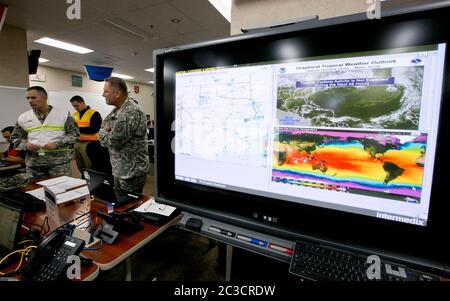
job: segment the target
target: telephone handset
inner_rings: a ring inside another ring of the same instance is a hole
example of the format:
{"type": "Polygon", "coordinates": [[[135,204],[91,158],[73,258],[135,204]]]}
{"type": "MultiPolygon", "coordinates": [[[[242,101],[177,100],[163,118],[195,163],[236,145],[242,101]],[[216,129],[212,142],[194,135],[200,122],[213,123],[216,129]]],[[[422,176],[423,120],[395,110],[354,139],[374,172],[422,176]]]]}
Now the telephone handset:
{"type": "Polygon", "coordinates": [[[42,241],[27,264],[24,266],[22,273],[26,280],[43,281],[50,281],[63,279],[64,273],[68,265],[67,260],[68,256],[73,255],[78,255],[84,247],[85,243],[84,241],[67,235],[67,229],[60,229],[53,232],[42,241]]]}

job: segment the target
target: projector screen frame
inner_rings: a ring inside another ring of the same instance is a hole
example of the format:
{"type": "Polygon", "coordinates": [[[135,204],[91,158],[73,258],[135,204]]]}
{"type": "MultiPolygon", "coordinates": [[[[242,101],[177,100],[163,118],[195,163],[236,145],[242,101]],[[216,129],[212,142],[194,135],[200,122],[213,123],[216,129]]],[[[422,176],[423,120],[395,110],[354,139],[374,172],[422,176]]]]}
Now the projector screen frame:
{"type": "MultiPolygon", "coordinates": [[[[450,1],[445,1],[438,4],[416,6],[403,10],[383,11],[381,20],[368,20],[365,13],[317,21],[310,21],[287,28],[278,27],[270,31],[250,33],[217,40],[157,50],[153,53],[155,68],[155,95],[156,129],[155,133],[156,167],[155,187],[157,200],[177,206],[186,211],[223,221],[291,239],[295,239],[303,235],[315,236],[324,239],[361,245],[404,253],[406,249],[399,240],[400,236],[410,241],[412,249],[408,254],[449,263],[450,259],[446,256],[447,248],[441,243],[449,224],[444,218],[444,213],[450,209],[450,205],[444,203],[442,197],[438,196],[438,189],[433,189],[431,199],[435,201],[430,204],[429,224],[425,227],[421,227],[361,216],[354,214],[310,206],[302,206],[302,213],[299,217],[302,229],[286,221],[289,216],[285,213],[298,208],[297,204],[283,203],[276,209],[271,198],[257,197],[226,191],[219,191],[220,198],[208,201],[203,199],[205,194],[213,195],[220,190],[208,187],[196,187],[192,189],[188,184],[177,181],[168,184],[160,182],[168,180],[165,173],[173,167],[165,161],[158,161],[158,153],[171,151],[170,145],[174,136],[174,125],[166,123],[168,119],[176,119],[171,114],[170,104],[164,104],[170,85],[163,86],[159,83],[168,81],[166,73],[168,67],[166,59],[177,56],[189,56],[191,52],[200,49],[212,49],[214,54],[214,47],[231,48],[233,43],[250,43],[278,36],[278,41],[291,36],[298,31],[300,35],[313,35],[325,28],[329,35],[336,27],[342,32],[342,27],[357,26],[356,21],[373,28],[386,22],[405,22],[414,18],[432,16],[440,8],[448,6],[450,1]],[[189,195],[192,201],[187,203],[174,197],[168,192],[171,188],[182,189],[184,195],[189,195]],[[327,225],[318,228],[315,222],[311,224],[312,217],[318,217],[327,225]],[[222,202],[228,198],[232,202],[212,208],[208,202],[222,202]],[[276,218],[283,223],[267,222],[268,217],[276,218]],[[229,210],[228,206],[239,206],[238,210],[229,210]],[[358,231],[360,233],[339,233],[339,231],[358,231]],[[260,204],[263,209],[255,209],[255,204],[260,204]],[[423,245],[416,247],[417,243],[422,240],[423,245]],[[355,230],[355,225],[362,227],[355,230]]],[[[445,180],[437,177],[444,175],[445,166],[450,166],[445,154],[449,152],[449,143],[444,138],[443,133],[450,133],[449,124],[441,119],[438,136],[439,144],[436,153],[436,162],[442,162],[442,164],[435,163],[433,187],[445,186],[445,180]]],[[[450,99],[449,67],[444,70],[443,96],[441,104],[441,115],[450,110],[445,100],[450,99]]],[[[354,44],[345,52],[345,46],[341,46],[339,51],[317,54],[321,55],[355,52],[354,44]]],[[[449,60],[450,36],[447,40],[446,66],[449,60]]],[[[368,51],[370,47],[361,47],[360,51],[368,51]]],[[[360,37],[364,41],[371,37],[360,37]]],[[[258,63],[258,57],[253,61],[258,63]]]]}

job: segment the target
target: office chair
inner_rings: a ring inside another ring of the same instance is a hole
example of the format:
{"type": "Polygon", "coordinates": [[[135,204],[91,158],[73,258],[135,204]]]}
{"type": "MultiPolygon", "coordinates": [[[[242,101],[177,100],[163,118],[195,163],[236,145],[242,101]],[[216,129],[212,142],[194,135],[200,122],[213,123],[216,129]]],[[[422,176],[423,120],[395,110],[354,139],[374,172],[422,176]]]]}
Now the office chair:
{"type": "Polygon", "coordinates": [[[92,170],[100,172],[107,174],[112,174],[112,167],[110,161],[110,157],[109,152],[107,148],[102,147],[99,141],[94,141],[89,143],[86,147],[86,152],[91,162],[92,170]]]}

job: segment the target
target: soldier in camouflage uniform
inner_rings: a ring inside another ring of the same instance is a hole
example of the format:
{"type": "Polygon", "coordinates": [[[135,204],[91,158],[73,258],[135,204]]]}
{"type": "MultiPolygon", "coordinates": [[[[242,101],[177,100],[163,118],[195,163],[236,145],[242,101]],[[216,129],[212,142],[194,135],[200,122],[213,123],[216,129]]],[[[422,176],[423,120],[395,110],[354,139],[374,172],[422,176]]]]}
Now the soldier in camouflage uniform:
{"type": "Polygon", "coordinates": [[[13,189],[17,189],[26,187],[28,184],[28,175],[25,173],[16,173],[8,176],[4,176],[0,177],[0,192],[7,190],[13,189]]]}
{"type": "Polygon", "coordinates": [[[103,97],[104,96],[107,104],[116,106],[104,120],[99,133],[99,140],[102,146],[108,148],[111,162],[115,188],[136,193],[142,193],[149,167],[149,161],[146,136],[146,117],[144,113],[136,103],[128,98],[128,93],[126,84],[121,78],[111,77],[105,80],[103,97]]]}
{"type": "Polygon", "coordinates": [[[67,111],[61,111],[47,104],[47,92],[41,87],[35,86],[27,89],[26,96],[32,109],[20,115],[12,136],[15,148],[20,151],[26,151],[25,163],[27,172],[32,180],[38,179],[42,179],[54,176],[71,175],[71,169],[70,162],[72,158],[72,150],[74,143],[78,141],[79,137],[79,131],[72,117],[67,111]]]}

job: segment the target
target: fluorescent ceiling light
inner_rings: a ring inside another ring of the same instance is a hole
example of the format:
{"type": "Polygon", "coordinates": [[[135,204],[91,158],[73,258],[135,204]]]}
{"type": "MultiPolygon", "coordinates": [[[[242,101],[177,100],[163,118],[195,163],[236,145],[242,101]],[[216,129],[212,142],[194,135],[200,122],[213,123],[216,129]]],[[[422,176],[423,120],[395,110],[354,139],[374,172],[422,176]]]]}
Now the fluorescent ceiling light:
{"type": "Polygon", "coordinates": [[[149,84],[154,84],[154,81],[148,81],[149,84]]]}
{"type": "Polygon", "coordinates": [[[43,58],[39,58],[39,63],[44,63],[50,61],[47,59],[43,58]]]}
{"type": "Polygon", "coordinates": [[[58,48],[78,53],[83,54],[93,52],[93,50],[79,46],[72,44],[60,41],[46,37],[34,41],[38,43],[39,43],[58,48]]]}
{"type": "Polygon", "coordinates": [[[210,3],[227,19],[227,21],[231,23],[231,13],[232,1],[230,0],[209,0],[210,3]]]}
{"type": "Polygon", "coordinates": [[[150,72],[154,73],[152,72],[154,72],[154,68],[147,68],[149,69],[145,69],[145,71],[150,72]]]}
{"type": "Polygon", "coordinates": [[[120,78],[125,79],[132,79],[135,77],[130,77],[132,76],[116,73],[112,73],[111,76],[120,78]]]}

